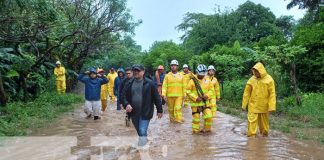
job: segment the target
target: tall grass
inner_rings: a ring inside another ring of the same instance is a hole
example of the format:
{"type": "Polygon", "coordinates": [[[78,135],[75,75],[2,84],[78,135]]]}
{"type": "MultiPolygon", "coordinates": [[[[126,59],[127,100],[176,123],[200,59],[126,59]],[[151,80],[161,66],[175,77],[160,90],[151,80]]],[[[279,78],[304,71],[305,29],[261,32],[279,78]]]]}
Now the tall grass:
{"type": "Polygon", "coordinates": [[[35,101],[25,103],[21,102],[14,102],[10,103],[5,107],[1,108],[0,117],[0,136],[20,136],[28,134],[28,130],[45,126],[49,122],[56,118],[61,113],[73,110],[76,105],[72,105],[83,101],[83,97],[75,94],[58,95],[58,94],[54,92],[44,92],[44,93],[34,100],[35,101]]]}

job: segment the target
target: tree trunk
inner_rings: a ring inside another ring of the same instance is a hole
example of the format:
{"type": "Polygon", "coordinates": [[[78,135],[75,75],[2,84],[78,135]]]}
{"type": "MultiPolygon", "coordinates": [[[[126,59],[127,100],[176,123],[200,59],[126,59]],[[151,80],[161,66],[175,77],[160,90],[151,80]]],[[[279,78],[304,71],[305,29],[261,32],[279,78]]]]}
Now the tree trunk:
{"type": "Polygon", "coordinates": [[[28,94],[26,82],[25,76],[24,76],[21,74],[20,73],[19,82],[21,83],[20,87],[21,86],[23,90],[23,96],[24,94],[23,101],[26,102],[27,102],[28,98],[28,94]]]}
{"type": "Polygon", "coordinates": [[[8,97],[4,89],[3,85],[3,81],[1,73],[0,74],[0,103],[3,107],[4,106],[6,105],[8,101],[8,97]]]}
{"type": "Polygon", "coordinates": [[[298,89],[296,77],[296,66],[294,62],[291,64],[291,69],[290,74],[292,83],[295,96],[297,104],[298,105],[300,106],[302,102],[301,99],[301,98],[298,92],[298,89]]]}

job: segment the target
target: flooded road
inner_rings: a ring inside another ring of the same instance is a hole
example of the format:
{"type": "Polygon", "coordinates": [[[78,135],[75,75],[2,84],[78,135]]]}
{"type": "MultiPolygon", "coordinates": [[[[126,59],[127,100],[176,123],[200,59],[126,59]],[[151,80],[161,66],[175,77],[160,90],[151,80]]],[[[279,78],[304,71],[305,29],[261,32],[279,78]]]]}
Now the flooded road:
{"type": "Polygon", "coordinates": [[[214,121],[212,134],[204,135],[193,135],[191,132],[191,114],[188,108],[183,109],[185,120],[184,124],[175,124],[169,122],[167,113],[159,120],[154,117],[150,123],[149,132],[149,148],[143,149],[134,147],[137,141],[136,132],[134,128],[125,126],[125,113],[114,110],[115,106],[110,104],[109,109],[103,115],[101,120],[86,119],[81,106],[73,112],[67,113],[59,118],[57,122],[50,124],[45,128],[34,131],[31,136],[25,137],[14,137],[4,140],[2,139],[0,145],[0,159],[106,159],[192,159],[296,159],[324,159],[324,150],[323,146],[316,144],[297,141],[279,132],[272,130],[269,137],[247,138],[244,134],[246,128],[246,124],[243,120],[218,112],[214,121]]]}

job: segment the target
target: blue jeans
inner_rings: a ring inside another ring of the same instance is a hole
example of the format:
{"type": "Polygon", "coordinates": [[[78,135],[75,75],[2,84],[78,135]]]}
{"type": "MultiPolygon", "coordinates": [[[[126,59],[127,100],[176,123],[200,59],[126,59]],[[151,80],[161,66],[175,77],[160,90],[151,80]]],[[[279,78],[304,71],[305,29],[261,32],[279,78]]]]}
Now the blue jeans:
{"type": "Polygon", "coordinates": [[[132,122],[138,134],[139,138],[139,140],[138,145],[140,146],[144,146],[147,142],[148,141],[147,138],[147,132],[150,120],[143,119],[143,117],[139,116],[135,116],[131,118],[132,120],[132,122]]]}

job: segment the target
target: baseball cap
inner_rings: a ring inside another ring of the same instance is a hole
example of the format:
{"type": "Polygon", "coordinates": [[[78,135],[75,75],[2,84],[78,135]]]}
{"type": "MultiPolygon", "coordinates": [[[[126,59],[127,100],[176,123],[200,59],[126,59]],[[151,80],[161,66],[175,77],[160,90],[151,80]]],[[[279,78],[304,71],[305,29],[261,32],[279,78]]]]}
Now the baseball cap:
{"type": "Polygon", "coordinates": [[[135,64],[132,66],[132,70],[137,70],[144,71],[144,66],[140,64],[135,64]]]}

